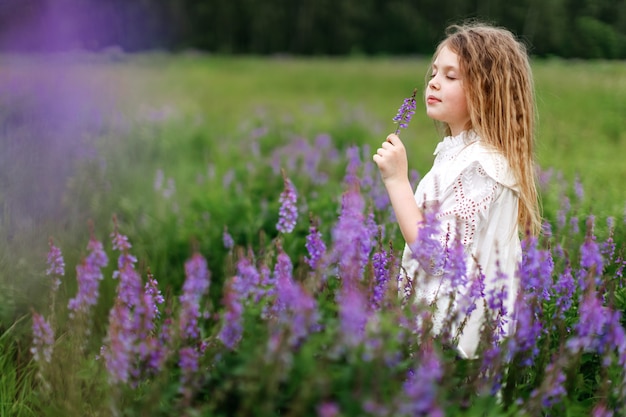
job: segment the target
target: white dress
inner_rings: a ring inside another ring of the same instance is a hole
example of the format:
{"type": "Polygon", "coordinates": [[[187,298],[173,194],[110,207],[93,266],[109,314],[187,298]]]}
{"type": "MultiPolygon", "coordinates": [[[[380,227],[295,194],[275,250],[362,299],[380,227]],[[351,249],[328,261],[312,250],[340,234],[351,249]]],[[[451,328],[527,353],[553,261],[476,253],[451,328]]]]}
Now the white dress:
{"type": "MultiPolygon", "coordinates": [[[[416,299],[430,303],[437,302],[437,307],[432,316],[434,334],[439,334],[449,309],[450,291],[457,291],[457,301],[460,294],[466,293],[471,282],[477,276],[478,266],[484,275],[485,294],[494,289],[506,288],[507,296],[504,302],[508,315],[508,326],[503,330],[508,334],[518,287],[516,269],[521,257],[521,248],[518,230],[518,190],[514,176],[505,157],[500,153],[484,144],[475,132],[467,131],[453,137],[445,137],[435,150],[435,159],[432,169],[422,178],[415,192],[415,199],[420,207],[427,207],[436,201],[439,205],[437,217],[441,223],[439,239],[442,245],[449,244],[450,238],[454,239],[457,226],[465,250],[468,284],[463,288],[451,288],[450,282],[440,273],[428,274],[413,255],[408,245],[404,249],[402,264],[406,279],[411,280],[416,299]]],[[[484,301],[479,298],[476,302],[476,308],[467,320],[459,339],[457,348],[461,357],[474,358],[484,315],[484,301]]],[[[453,336],[458,324],[465,317],[460,317],[452,325],[453,336]]],[[[402,290],[406,284],[402,279],[399,284],[402,290]]]]}

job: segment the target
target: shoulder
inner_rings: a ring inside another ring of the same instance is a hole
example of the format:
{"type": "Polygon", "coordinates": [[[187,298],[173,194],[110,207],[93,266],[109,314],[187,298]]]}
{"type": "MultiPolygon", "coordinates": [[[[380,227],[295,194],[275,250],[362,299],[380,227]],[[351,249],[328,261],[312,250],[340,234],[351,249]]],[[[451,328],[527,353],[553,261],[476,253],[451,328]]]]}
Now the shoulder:
{"type": "Polygon", "coordinates": [[[504,155],[496,149],[486,144],[480,140],[476,140],[468,145],[459,153],[458,158],[459,163],[465,167],[480,165],[487,175],[494,179],[497,182],[507,187],[517,191],[518,187],[512,170],[508,161],[504,155]]]}

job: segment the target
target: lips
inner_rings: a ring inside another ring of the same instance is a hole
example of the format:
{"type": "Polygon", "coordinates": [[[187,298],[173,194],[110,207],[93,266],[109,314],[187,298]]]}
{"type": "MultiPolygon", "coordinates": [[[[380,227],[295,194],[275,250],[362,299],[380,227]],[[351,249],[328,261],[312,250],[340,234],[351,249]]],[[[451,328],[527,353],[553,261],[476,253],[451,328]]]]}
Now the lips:
{"type": "Polygon", "coordinates": [[[436,97],[432,95],[429,95],[426,99],[427,104],[433,104],[437,103],[442,101],[436,97]]]}

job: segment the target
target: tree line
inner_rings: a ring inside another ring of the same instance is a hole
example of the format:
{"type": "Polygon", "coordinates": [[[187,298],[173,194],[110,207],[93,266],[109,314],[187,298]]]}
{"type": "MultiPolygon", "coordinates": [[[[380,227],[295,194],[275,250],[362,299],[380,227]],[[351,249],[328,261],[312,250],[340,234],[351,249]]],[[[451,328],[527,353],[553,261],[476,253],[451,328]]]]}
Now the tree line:
{"type": "Polygon", "coordinates": [[[396,54],[431,54],[447,25],[470,19],[478,19],[509,28],[527,43],[533,55],[579,58],[626,59],[626,0],[520,0],[516,2],[504,2],[500,0],[174,0],[0,0],[0,50],[28,51],[82,49],[99,50],[113,46],[129,51],[162,49],[174,51],[192,49],[229,54],[293,54],[297,55],[396,54]]]}

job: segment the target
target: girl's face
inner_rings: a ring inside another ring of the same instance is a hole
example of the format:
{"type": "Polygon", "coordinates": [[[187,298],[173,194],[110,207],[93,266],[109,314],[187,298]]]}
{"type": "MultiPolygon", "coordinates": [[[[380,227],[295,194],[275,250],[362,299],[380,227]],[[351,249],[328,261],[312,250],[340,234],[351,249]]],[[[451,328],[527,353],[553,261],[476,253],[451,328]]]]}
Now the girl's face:
{"type": "Polygon", "coordinates": [[[426,113],[432,119],[446,123],[450,127],[451,133],[454,137],[469,127],[470,118],[463,82],[463,78],[461,73],[457,55],[446,46],[444,46],[437,55],[433,63],[431,71],[431,77],[426,89],[425,97],[426,105],[426,113]]]}

